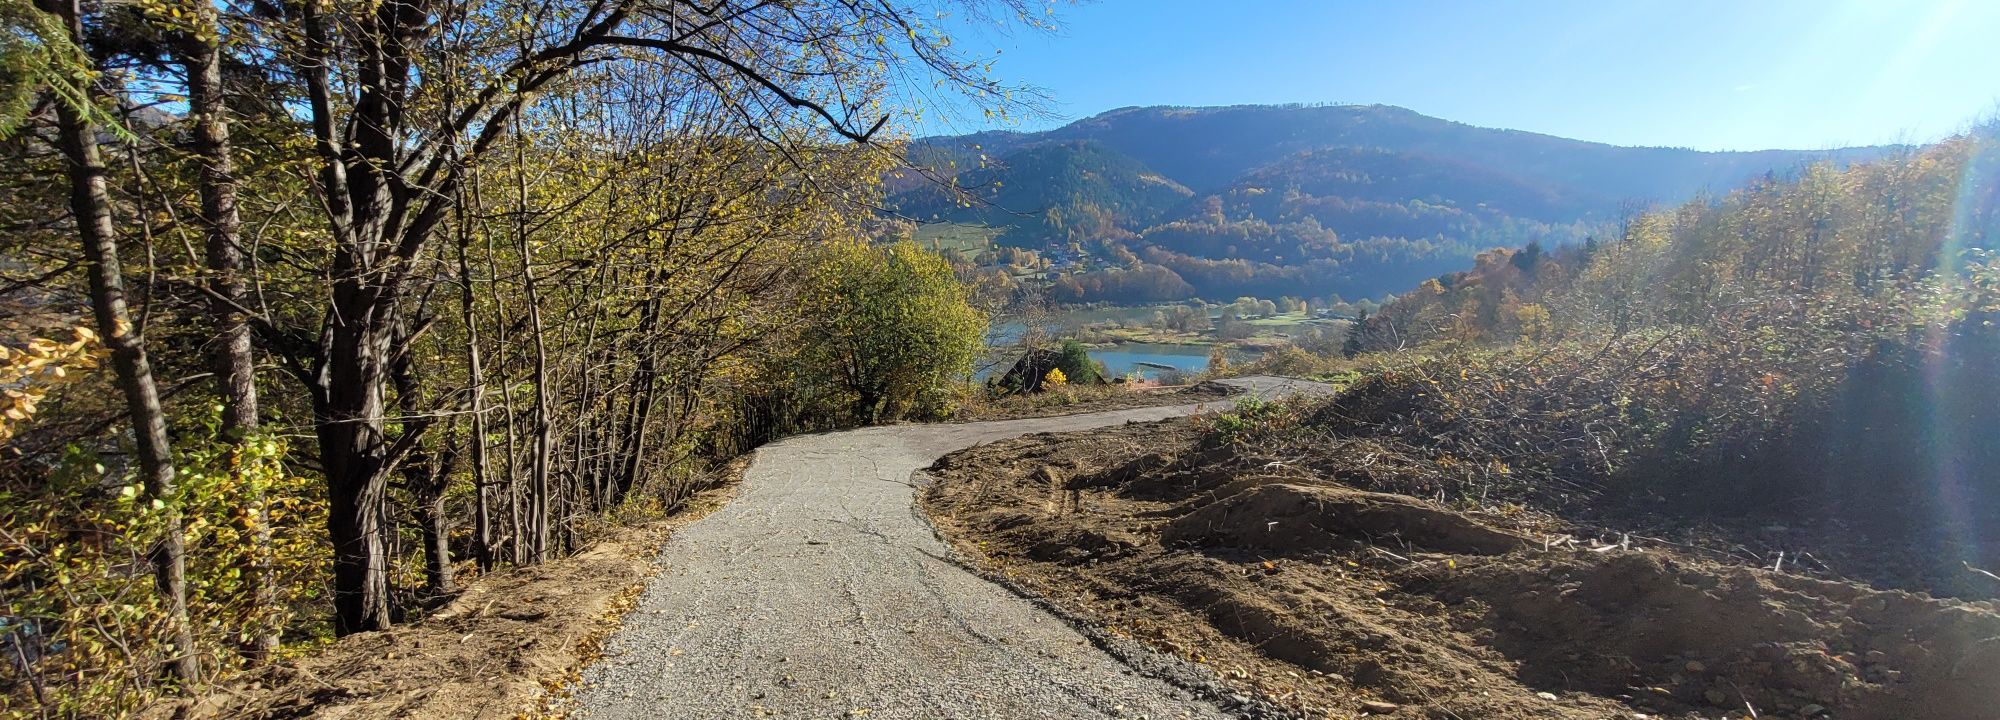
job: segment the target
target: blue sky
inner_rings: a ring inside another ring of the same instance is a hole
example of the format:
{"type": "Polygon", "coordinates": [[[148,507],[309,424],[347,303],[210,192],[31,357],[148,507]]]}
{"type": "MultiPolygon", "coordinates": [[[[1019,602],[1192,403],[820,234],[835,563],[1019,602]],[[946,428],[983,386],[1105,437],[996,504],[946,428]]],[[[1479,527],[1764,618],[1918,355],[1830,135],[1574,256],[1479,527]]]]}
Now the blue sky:
{"type": "MultiPolygon", "coordinates": [[[[1308,102],[1393,104],[1450,120],[1621,144],[1725,149],[1802,148],[1936,139],[2000,108],[2000,0],[1636,0],[1491,2],[1280,0],[1104,0],[1056,9],[1063,26],[1057,33],[959,31],[960,49],[995,56],[996,76],[1047,90],[1056,119],[1026,120],[1019,129],[1038,129],[1122,106],[1308,102]]],[[[994,126],[971,119],[927,124],[926,133],[973,131],[994,126]]]]}

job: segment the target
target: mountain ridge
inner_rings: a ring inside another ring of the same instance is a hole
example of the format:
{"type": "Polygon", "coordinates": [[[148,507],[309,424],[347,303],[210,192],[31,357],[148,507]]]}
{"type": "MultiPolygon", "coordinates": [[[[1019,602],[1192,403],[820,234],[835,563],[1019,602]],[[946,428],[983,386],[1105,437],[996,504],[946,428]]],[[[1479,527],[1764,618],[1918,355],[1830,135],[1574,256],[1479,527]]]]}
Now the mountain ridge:
{"type": "Polygon", "coordinates": [[[1757,179],[1785,175],[1819,161],[1842,166],[1890,153],[1895,145],[1809,150],[1711,151],[1655,147],[1628,147],[1520,130],[1481,127],[1380,105],[1136,106],[1111,110],[1038,133],[1002,130],[914,139],[910,156],[937,175],[955,178],[975,198],[970,209],[900,176],[891,180],[888,207],[910,220],[994,226],[1002,244],[1023,247],[1097,247],[1129,268],[1151,248],[1190,262],[1236,262],[1226,273],[1235,281],[1193,289],[1204,297],[1261,286],[1258,276],[1286,277],[1266,292],[1323,294],[1414,287],[1417,265],[1396,260],[1398,242],[1431,259],[1419,265],[1435,269],[1438,257],[1467,264],[1479,250],[1539,241],[1552,245],[1580,242],[1601,227],[1646,206],[1684,202],[1705,193],[1721,194],[1757,179]],[[1176,208],[1160,209],[1164,196],[1147,184],[1150,174],[1188,192],[1176,208]],[[1380,261],[1387,276],[1377,278],[1371,264],[1380,261]],[[1370,242],[1367,253],[1349,246],[1370,242]]]}

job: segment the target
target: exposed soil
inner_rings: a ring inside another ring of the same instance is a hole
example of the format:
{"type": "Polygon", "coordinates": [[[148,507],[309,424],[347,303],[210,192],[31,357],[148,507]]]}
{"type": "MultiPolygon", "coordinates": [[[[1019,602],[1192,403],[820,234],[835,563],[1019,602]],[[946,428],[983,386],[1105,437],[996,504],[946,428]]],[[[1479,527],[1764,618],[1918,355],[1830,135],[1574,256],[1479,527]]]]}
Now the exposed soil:
{"type": "Polygon", "coordinates": [[[731,464],[725,484],[698,494],[668,519],[628,528],[573,557],[477,578],[446,606],[421,621],[378,632],[352,635],[309,655],[232,677],[196,697],[156,703],[141,715],[152,720],[269,720],[303,718],[322,720],[394,718],[505,720],[559,716],[551,710],[574,683],[583,665],[599,657],[601,645],[632,607],[644,580],[653,573],[659,548],[669,534],[728,502],[748,457],[731,464]]]}
{"type": "MultiPolygon", "coordinates": [[[[1562,540],[1592,535],[1559,517],[1512,508],[1501,511],[1441,507],[1421,498],[1361,490],[1324,465],[1263,457],[1239,447],[1205,447],[1196,422],[1177,420],[1082,433],[1039,435],[972,448],[940,459],[921,503],[941,532],[969,558],[1077,614],[1213,668],[1222,678],[1310,717],[1521,718],[1746,717],[1991,720],[2000,708],[2000,606],[1727,564],[1654,542],[1562,540]]],[[[1356,457],[1354,463],[1394,464],[1396,457],[1356,457]]]]}
{"type": "Polygon", "coordinates": [[[1005,397],[969,409],[956,421],[967,422],[1034,418],[1147,407],[1196,404],[1224,398],[1240,393],[1240,389],[1216,382],[1204,382],[1185,386],[1153,387],[1118,384],[1089,387],[1074,387],[1066,391],[1051,391],[1005,397]]]}

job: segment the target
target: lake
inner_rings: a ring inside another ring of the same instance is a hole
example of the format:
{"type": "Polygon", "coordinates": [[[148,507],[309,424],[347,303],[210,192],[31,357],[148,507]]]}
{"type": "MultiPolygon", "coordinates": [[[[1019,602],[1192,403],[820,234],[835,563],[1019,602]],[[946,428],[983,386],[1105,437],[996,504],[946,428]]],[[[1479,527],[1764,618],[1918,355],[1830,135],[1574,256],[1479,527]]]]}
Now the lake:
{"type": "MultiPolygon", "coordinates": [[[[1140,365],[1147,363],[1170,366],[1183,373],[1192,374],[1207,370],[1211,346],[1164,343],[1131,342],[1091,348],[1090,354],[1093,359],[1102,363],[1111,378],[1136,374],[1149,379],[1157,379],[1169,371],[1165,369],[1140,365]]],[[[1017,346],[1027,327],[1018,320],[1008,320],[994,324],[987,334],[987,352],[977,366],[975,378],[982,381],[1005,374],[1019,358],[1017,346]]],[[[1133,322],[1150,317],[1160,306],[1120,307],[1115,306],[1072,310],[1058,317],[1058,325],[1067,322],[1079,325],[1110,320],[1133,322]]],[[[1233,363],[1254,359],[1258,353],[1232,347],[1227,353],[1233,363]]]]}
{"type": "Polygon", "coordinates": [[[1117,377],[1137,373],[1145,377],[1153,378],[1165,373],[1164,369],[1146,366],[1139,363],[1151,363],[1171,366],[1180,372],[1189,374],[1201,372],[1207,368],[1211,348],[1207,346],[1146,343],[1126,343],[1104,348],[1093,348],[1090,354],[1093,359],[1103,363],[1110,376],[1117,377]]]}
{"type": "MultiPolygon", "coordinates": [[[[1139,363],[1166,365],[1188,375],[1207,370],[1210,346],[1151,343],[1125,343],[1090,349],[1090,358],[1103,364],[1110,377],[1119,377],[1134,374],[1150,379],[1156,379],[1168,372],[1161,368],[1145,366],[1139,363]]],[[[978,379],[983,380],[1004,374],[1019,357],[1012,348],[1003,349],[995,348],[988,361],[982,363],[977,374],[978,379]]],[[[1233,362],[1253,358],[1254,354],[1231,348],[1229,355],[1233,362]]]]}

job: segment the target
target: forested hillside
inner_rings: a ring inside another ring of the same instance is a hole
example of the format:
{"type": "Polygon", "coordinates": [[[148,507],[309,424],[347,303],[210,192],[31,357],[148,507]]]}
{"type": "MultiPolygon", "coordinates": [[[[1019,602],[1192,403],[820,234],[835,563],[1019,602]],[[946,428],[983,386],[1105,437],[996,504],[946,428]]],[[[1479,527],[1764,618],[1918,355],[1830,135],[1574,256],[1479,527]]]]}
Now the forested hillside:
{"type": "Polygon", "coordinates": [[[1001,92],[906,3],[416,2],[0,2],[0,389],[5,391],[0,476],[0,716],[119,718],[165,692],[185,691],[328,641],[413,620],[452,597],[462,578],[559,560],[617,521],[661,516],[713,481],[717,463],[782,433],[949,412],[986,328],[946,261],[911,245],[877,246],[861,239],[892,154],[893,75],[983,100],[1001,92]]]}
{"type": "Polygon", "coordinates": [[[1664,148],[1629,148],[1457,124],[1389,106],[1245,106],[1214,108],[1133,108],[1116,110],[1043,133],[992,132],[919,141],[910,156],[933,177],[955,177],[965,194],[955,195],[913,180],[921,174],[907,171],[890,179],[893,212],[919,221],[976,224],[1002,229],[999,242],[1029,249],[1078,243],[1095,250],[1099,263],[1078,270],[1060,295],[1087,300],[1111,300],[1307,296],[1371,297],[1402,290],[1431,275],[1468,264],[1478,251],[1539,241],[1554,246],[1577,242],[1652,202],[1680,202],[1704,190],[1721,192],[1765,175],[1789,173],[1816,159],[1839,165],[1881,154],[1881,148],[1716,153],[1664,148]]]}
{"type": "Polygon", "coordinates": [[[963,162],[969,168],[955,176],[956,188],[920,177],[891,177],[890,183],[915,186],[897,196],[897,213],[922,219],[1005,228],[996,240],[1007,245],[1032,248],[1054,243],[1111,239],[1127,233],[1123,228],[1143,227],[1183,204],[1193,194],[1187,188],[1151,170],[1135,159],[1090,142],[1039,144],[999,159],[955,158],[949,162],[963,162]]]}
{"type": "Polygon", "coordinates": [[[1828,164],[1633,218],[1621,235],[1579,246],[1546,251],[1541,245],[1483,253],[1474,268],[1430,280],[1362,321],[1348,340],[1348,353],[1396,359],[1353,389],[1329,422],[1346,432],[1391,435],[1446,455],[1504,464],[1505,476],[1470,466],[1462,487],[1489,493],[1496,485],[1577,502],[1659,504],[1713,517],[1826,518],[1891,545],[1947,543],[1961,553],[1905,561],[1885,581],[1983,597],[1998,590],[1961,566],[2000,563],[2000,422],[1994,378],[2000,371],[2000,269],[2000,137],[1991,128],[1844,169],[1828,164]]]}
{"type": "Polygon", "coordinates": [[[1629,198],[1668,202],[1705,187],[1728,187],[1771,169],[1791,166],[1806,158],[1823,156],[1840,163],[1874,156],[1878,150],[1862,148],[1809,152],[1782,150],[1750,152],[1705,152],[1672,148],[1631,148],[1563,138],[1523,131],[1475,127],[1387,105],[1252,106],[1200,108],[1144,107],[1114,110],[1047,132],[1048,140],[1093,140],[1134,157],[1202,193],[1214,192],[1247,172],[1300,152],[1327,147],[1383,148],[1399,152],[1454,159],[1515,174],[1541,184],[1594,189],[1615,200],[1629,198]]]}

